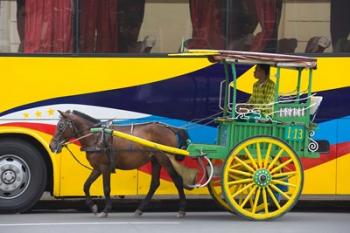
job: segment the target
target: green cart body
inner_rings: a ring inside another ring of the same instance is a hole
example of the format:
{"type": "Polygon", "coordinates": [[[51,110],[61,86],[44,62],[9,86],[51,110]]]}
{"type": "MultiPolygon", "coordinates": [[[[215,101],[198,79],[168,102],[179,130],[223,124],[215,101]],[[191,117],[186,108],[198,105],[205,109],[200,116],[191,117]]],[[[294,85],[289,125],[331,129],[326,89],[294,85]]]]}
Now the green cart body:
{"type": "Polygon", "coordinates": [[[316,124],[312,122],[312,116],[310,111],[314,103],[311,103],[312,93],[312,73],[316,66],[316,60],[312,58],[296,56],[230,51],[220,51],[218,55],[210,55],[210,59],[218,61],[224,64],[225,72],[224,83],[221,87],[224,93],[222,110],[223,110],[222,116],[216,119],[218,126],[217,145],[193,144],[189,146],[188,150],[192,156],[201,156],[204,154],[210,158],[217,159],[225,159],[233,148],[246,139],[257,136],[272,136],[280,139],[292,147],[299,157],[319,157],[317,150],[317,142],[312,137],[316,124]],[[237,92],[235,88],[237,85],[236,64],[267,64],[277,68],[274,103],[272,107],[274,114],[268,118],[252,116],[239,116],[235,110],[238,103],[236,102],[237,92]],[[297,81],[295,96],[292,100],[284,101],[279,99],[279,92],[280,82],[284,80],[282,79],[280,69],[290,69],[295,70],[297,81]],[[308,87],[306,93],[302,93],[301,86],[302,76],[302,72],[308,72],[308,87]]]}
{"type": "Polygon", "coordinates": [[[307,57],[260,53],[229,51],[200,51],[196,50],[189,53],[206,54],[211,61],[223,63],[226,75],[220,86],[220,106],[222,110],[222,115],[216,119],[218,130],[217,145],[191,144],[187,149],[191,157],[207,156],[214,165],[214,176],[208,185],[209,191],[216,202],[227,210],[249,219],[258,220],[274,219],[288,212],[296,203],[300,196],[302,191],[304,175],[300,157],[314,158],[319,156],[317,142],[312,139],[316,125],[313,121],[312,108],[315,103],[311,100],[316,97],[311,93],[313,71],[316,67],[316,59],[307,57]],[[236,109],[240,104],[236,102],[237,96],[237,79],[236,68],[237,64],[247,64],[251,65],[266,64],[276,68],[276,75],[274,102],[269,105],[272,109],[273,114],[265,116],[261,114],[258,107],[254,108],[253,114],[242,114],[236,109]],[[279,93],[280,85],[283,80],[281,76],[281,69],[287,69],[294,70],[297,80],[295,92],[291,98],[281,99],[279,93]],[[301,91],[302,72],[307,72],[307,91],[301,91]]]}

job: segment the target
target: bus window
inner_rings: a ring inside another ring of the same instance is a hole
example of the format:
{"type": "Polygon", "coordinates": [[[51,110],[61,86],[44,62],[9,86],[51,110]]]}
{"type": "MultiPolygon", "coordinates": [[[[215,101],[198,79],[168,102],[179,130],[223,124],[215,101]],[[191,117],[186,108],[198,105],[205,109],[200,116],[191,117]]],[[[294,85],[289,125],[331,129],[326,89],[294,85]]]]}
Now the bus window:
{"type": "Polygon", "coordinates": [[[279,38],[297,38],[297,46],[294,52],[301,53],[336,53],[349,52],[346,44],[349,43],[349,38],[350,28],[348,23],[350,19],[348,13],[350,9],[350,2],[340,0],[318,1],[306,0],[308,1],[288,0],[284,0],[283,3],[278,33],[279,38]]]}
{"type": "Polygon", "coordinates": [[[225,41],[226,49],[268,52],[293,53],[341,53],[350,52],[350,28],[348,23],[350,15],[348,13],[350,9],[350,1],[333,0],[323,1],[313,1],[285,0],[281,1],[269,0],[253,1],[255,0],[232,0],[226,1],[225,10],[225,41]]]}
{"type": "Polygon", "coordinates": [[[277,44],[277,33],[280,20],[282,1],[268,1],[264,0],[260,1],[248,0],[245,1],[239,0],[228,1],[226,10],[227,14],[226,19],[226,26],[227,30],[226,37],[226,49],[266,52],[276,52],[277,44]]]}
{"type": "Polygon", "coordinates": [[[209,1],[195,0],[175,0],[171,1],[161,0],[108,0],[104,1],[94,0],[58,0],[54,1],[38,0],[0,0],[0,53],[89,53],[173,53],[187,48],[194,49],[222,49],[265,52],[296,53],[344,53],[350,51],[349,19],[350,1],[326,0],[328,1],[298,0],[213,0],[209,1]]]}
{"type": "MultiPolygon", "coordinates": [[[[24,28],[23,24],[17,25],[17,14],[18,11],[18,18],[23,18],[23,8],[19,6],[19,10],[17,11],[17,5],[15,1],[1,0],[0,3],[0,53],[5,53],[18,52],[20,49],[21,39],[17,32],[17,26],[22,37],[24,28]]],[[[23,7],[23,1],[19,1],[19,5],[23,7]]]]}
{"type": "Polygon", "coordinates": [[[70,0],[47,1],[23,0],[12,1],[8,0],[2,0],[0,13],[1,21],[0,27],[1,31],[1,52],[14,52],[37,53],[63,53],[72,52],[73,39],[72,34],[73,30],[72,25],[72,12],[73,6],[70,0]]]}

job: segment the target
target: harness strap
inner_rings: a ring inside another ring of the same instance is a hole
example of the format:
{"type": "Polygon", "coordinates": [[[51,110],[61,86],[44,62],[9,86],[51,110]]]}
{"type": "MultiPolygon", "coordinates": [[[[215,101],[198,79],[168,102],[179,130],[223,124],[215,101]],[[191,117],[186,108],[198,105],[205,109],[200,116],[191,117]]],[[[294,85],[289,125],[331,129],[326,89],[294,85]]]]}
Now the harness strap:
{"type": "Polygon", "coordinates": [[[100,143],[102,143],[104,152],[106,153],[110,163],[110,169],[111,173],[115,173],[116,162],[115,155],[114,157],[112,152],[113,140],[113,136],[111,135],[106,135],[105,131],[103,129],[101,132],[101,138],[100,143]]]}
{"type": "Polygon", "coordinates": [[[90,146],[86,147],[81,147],[81,149],[80,150],[84,152],[92,153],[97,152],[106,152],[107,150],[107,148],[105,147],[93,146],[90,146]]]}

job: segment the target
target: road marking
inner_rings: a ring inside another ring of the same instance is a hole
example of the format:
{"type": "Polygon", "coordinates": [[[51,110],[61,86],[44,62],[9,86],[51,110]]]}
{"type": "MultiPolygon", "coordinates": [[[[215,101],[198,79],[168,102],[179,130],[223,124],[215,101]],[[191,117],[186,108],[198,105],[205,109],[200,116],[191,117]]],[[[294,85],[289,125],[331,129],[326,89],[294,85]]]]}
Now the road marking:
{"type": "Polygon", "coordinates": [[[51,222],[53,223],[48,222],[50,223],[14,223],[4,224],[0,224],[0,227],[4,227],[23,226],[53,226],[72,225],[173,225],[180,224],[180,222],[73,222],[57,223],[51,222]]]}

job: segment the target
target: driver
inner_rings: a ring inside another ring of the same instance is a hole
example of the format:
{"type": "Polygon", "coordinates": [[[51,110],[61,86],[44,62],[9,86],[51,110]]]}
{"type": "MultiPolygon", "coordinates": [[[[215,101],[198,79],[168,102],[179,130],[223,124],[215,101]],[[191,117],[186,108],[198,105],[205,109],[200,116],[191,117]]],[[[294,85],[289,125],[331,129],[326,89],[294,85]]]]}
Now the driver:
{"type": "Polygon", "coordinates": [[[270,66],[265,64],[259,64],[255,66],[254,76],[257,80],[253,86],[253,91],[247,103],[239,106],[239,113],[245,113],[254,112],[254,109],[259,110],[262,115],[265,116],[271,115],[273,110],[273,106],[275,90],[275,84],[270,78],[270,66]]]}

